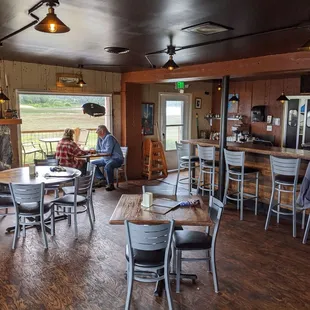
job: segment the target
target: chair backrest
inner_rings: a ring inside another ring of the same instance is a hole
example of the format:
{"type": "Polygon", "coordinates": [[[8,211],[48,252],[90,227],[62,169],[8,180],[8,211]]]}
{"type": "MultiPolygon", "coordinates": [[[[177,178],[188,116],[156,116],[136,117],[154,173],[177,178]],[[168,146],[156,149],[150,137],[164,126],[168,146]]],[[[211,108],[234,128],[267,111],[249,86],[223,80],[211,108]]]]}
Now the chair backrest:
{"type": "Polygon", "coordinates": [[[277,174],[281,175],[290,176],[295,176],[297,180],[298,178],[300,163],[300,159],[282,158],[271,156],[270,157],[271,169],[272,173],[272,177],[277,174]]]}
{"type": "Polygon", "coordinates": [[[224,204],[219,200],[214,197],[211,196],[209,202],[209,215],[211,219],[214,224],[212,236],[212,247],[215,246],[216,240],[217,235],[224,207],[224,204]]]}
{"type": "Polygon", "coordinates": [[[87,129],[82,129],[79,128],[75,129],[76,136],[75,140],[76,144],[80,145],[81,146],[85,146],[87,143],[88,138],[89,134],[89,130],[87,129]]]}
{"type": "Polygon", "coordinates": [[[229,169],[229,166],[240,167],[244,167],[245,156],[245,152],[231,151],[224,149],[224,153],[227,170],[229,169]]]}
{"type": "Polygon", "coordinates": [[[58,166],[59,164],[59,159],[53,158],[49,158],[45,159],[34,159],[34,162],[36,166],[58,166]]]}
{"type": "Polygon", "coordinates": [[[123,146],[125,147],[121,147],[122,153],[123,153],[124,161],[123,165],[126,165],[127,163],[128,148],[127,146],[123,146]]]}
{"type": "Polygon", "coordinates": [[[214,166],[215,164],[215,147],[206,147],[198,145],[198,155],[200,163],[200,167],[202,167],[203,168],[206,162],[208,162],[212,161],[214,166]]]}
{"type": "Polygon", "coordinates": [[[156,194],[172,196],[175,195],[175,186],[169,184],[165,184],[163,185],[159,185],[151,186],[143,185],[142,188],[142,193],[149,192],[156,194]]]}
{"type": "Polygon", "coordinates": [[[180,161],[181,157],[185,156],[189,156],[190,152],[190,146],[189,144],[179,143],[177,141],[175,142],[176,146],[178,161],[179,159],[180,161]]]}
{"type": "Polygon", "coordinates": [[[130,264],[133,264],[133,249],[145,251],[153,251],[166,249],[165,250],[164,264],[168,269],[170,257],[171,245],[172,237],[174,229],[174,220],[171,220],[170,223],[157,225],[139,225],[131,223],[126,220],[125,223],[126,232],[126,236],[128,248],[129,260],[130,264]]]}
{"type": "Polygon", "coordinates": [[[16,184],[10,183],[9,185],[11,194],[13,199],[13,202],[17,212],[18,212],[18,207],[20,204],[35,203],[39,203],[41,211],[43,211],[44,191],[44,183],[38,184],[16,184]]]}
{"type": "Polygon", "coordinates": [[[82,176],[75,178],[75,191],[74,193],[75,197],[74,199],[76,203],[76,196],[79,194],[87,194],[88,197],[90,197],[92,192],[92,185],[94,178],[94,167],[93,170],[89,171],[86,176],[82,176]]]}

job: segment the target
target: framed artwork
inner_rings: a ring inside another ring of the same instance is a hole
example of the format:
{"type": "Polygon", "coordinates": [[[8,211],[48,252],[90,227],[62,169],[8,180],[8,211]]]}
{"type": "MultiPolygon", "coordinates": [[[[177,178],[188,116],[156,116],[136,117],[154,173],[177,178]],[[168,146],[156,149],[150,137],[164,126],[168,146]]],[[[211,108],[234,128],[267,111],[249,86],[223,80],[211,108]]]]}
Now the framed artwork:
{"type": "Polygon", "coordinates": [[[81,76],[80,74],[62,73],[56,73],[56,83],[57,87],[78,87],[80,88],[79,84],[77,84],[81,76]]]}
{"type": "Polygon", "coordinates": [[[196,98],[195,101],[195,109],[201,109],[202,101],[202,99],[200,98],[196,98]]]}
{"type": "Polygon", "coordinates": [[[142,103],[142,129],[143,135],[154,135],[154,103],[142,103]]]}

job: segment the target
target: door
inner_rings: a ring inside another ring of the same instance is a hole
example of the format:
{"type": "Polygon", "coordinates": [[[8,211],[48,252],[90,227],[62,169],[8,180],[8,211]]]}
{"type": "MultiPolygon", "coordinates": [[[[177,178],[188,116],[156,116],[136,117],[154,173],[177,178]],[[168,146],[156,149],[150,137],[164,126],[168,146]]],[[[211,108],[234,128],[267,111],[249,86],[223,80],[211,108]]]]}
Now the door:
{"type": "Polygon", "coordinates": [[[177,169],[177,157],[176,150],[175,141],[180,141],[184,139],[188,139],[190,137],[191,119],[191,94],[174,94],[160,93],[160,113],[161,135],[162,141],[164,146],[165,154],[167,162],[168,170],[177,169]]]}
{"type": "Polygon", "coordinates": [[[286,147],[289,148],[293,148],[295,149],[298,145],[297,137],[298,133],[298,127],[299,103],[299,99],[292,99],[288,101],[287,117],[286,130],[286,147]]]}

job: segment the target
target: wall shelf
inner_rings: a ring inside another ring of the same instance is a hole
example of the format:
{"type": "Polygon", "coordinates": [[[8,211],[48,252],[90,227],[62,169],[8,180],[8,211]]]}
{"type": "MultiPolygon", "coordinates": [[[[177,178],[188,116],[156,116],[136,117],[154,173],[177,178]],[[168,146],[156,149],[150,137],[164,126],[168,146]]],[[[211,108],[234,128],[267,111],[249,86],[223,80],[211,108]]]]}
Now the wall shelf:
{"type": "MultiPolygon", "coordinates": [[[[210,126],[212,127],[212,121],[215,120],[221,120],[221,118],[219,117],[205,117],[205,119],[209,121],[210,126]]],[[[242,117],[241,119],[239,118],[228,117],[227,120],[230,121],[241,121],[242,123],[242,117]]]]}
{"type": "Polygon", "coordinates": [[[0,125],[17,125],[22,124],[22,119],[0,119],[0,125]]]}

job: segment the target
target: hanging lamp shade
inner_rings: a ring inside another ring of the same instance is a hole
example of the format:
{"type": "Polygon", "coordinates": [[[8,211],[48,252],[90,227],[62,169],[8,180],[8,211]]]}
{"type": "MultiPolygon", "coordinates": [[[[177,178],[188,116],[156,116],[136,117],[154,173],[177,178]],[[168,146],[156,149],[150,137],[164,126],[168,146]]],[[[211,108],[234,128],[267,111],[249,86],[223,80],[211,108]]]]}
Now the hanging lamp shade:
{"type": "Polygon", "coordinates": [[[233,96],[228,100],[233,103],[239,102],[239,98],[235,95],[237,94],[233,94],[233,96]]]}
{"type": "Polygon", "coordinates": [[[76,83],[81,87],[82,87],[86,85],[86,82],[82,79],[84,78],[80,77],[78,82],[76,83]]]}
{"type": "Polygon", "coordinates": [[[222,87],[221,83],[218,83],[217,88],[218,91],[221,91],[222,87]]]}
{"type": "Polygon", "coordinates": [[[65,33],[70,31],[70,28],[63,23],[57,16],[54,12],[54,8],[53,7],[49,7],[47,16],[38,24],[35,27],[36,30],[41,32],[50,33],[65,33]]]}
{"type": "Polygon", "coordinates": [[[300,51],[310,51],[310,41],[309,39],[306,43],[299,48],[297,49],[300,51]]]}
{"type": "Polygon", "coordinates": [[[9,99],[3,92],[1,87],[0,90],[0,103],[2,104],[6,102],[4,101],[9,101],[9,99]]]}
{"type": "Polygon", "coordinates": [[[169,60],[164,64],[162,68],[163,68],[167,69],[171,71],[175,69],[177,69],[180,67],[174,62],[173,57],[174,56],[170,55],[169,60]]]}
{"type": "Polygon", "coordinates": [[[277,101],[281,101],[279,102],[284,103],[287,101],[289,101],[289,100],[284,93],[283,91],[282,93],[277,99],[277,101]]]}

